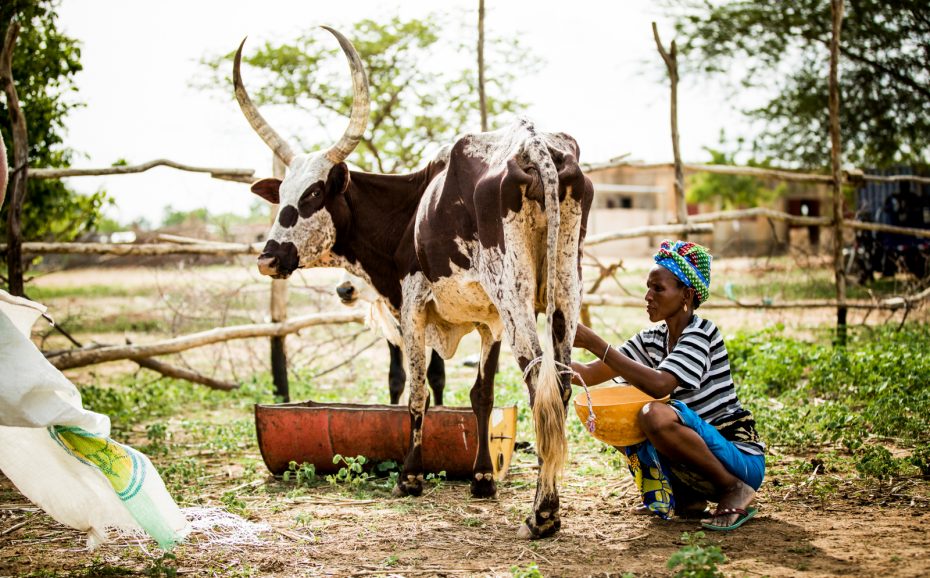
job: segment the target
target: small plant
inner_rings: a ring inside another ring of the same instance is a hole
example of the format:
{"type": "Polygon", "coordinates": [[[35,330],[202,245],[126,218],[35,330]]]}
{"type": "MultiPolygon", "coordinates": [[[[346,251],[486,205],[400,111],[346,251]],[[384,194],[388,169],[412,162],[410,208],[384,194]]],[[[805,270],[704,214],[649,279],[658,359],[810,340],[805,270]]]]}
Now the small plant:
{"type": "Polygon", "coordinates": [[[296,461],[289,461],[288,470],[284,472],[282,477],[285,482],[293,481],[297,487],[309,487],[315,482],[317,477],[314,465],[304,461],[299,467],[296,461]]]}
{"type": "Polygon", "coordinates": [[[314,519],[312,514],[308,512],[301,512],[295,516],[295,520],[294,523],[295,527],[300,527],[309,526],[314,519]]]}
{"type": "Polygon", "coordinates": [[[400,560],[399,555],[393,554],[381,561],[381,565],[388,568],[392,567],[398,564],[400,560]]]}
{"type": "Polygon", "coordinates": [[[874,445],[866,447],[862,450],[856,464],[856,469],[861,476],[874,478],[883,481],[891,479],[900,475],[902,467],[903,460],[894,457],[888,449],[879,445],[874,445]]]}
{"type": "Polygon", "coordinates": [[[365,457],[360,455],[353,458],[336,454],[333,458],[333,464],[344,464],[336,474],[326,476],[326,480],[333,485],[341,484],[358,486],[368,481],[372,476],[364,471],[364,465],[369,461],[365,457]]]}
{"type": "Polygon", "coordinates": [[[437,488],[441,486],[443,482],[446,478],[446,471],[443,470],[437,473],[428,473],[425,478],[426,481],[432,485],[437,488]]]}
{"type": "Polygon", "coordinates": [[[145,575],[154,578],[176,578],[178,570],[176,566],[177,560],[175,555],[170,553],[165,553],[159,558],[152,560],[151,564],[145,571],[145,575]]]}
{"type": "Polygon", "coordinates": [[[544,576],[536,563],[531,563],[525,567],[513,566],[511,568],[513,578],[544,578],[544,576]]]}
{"type": "Polygon", "coordinates": [[[909,459],[910,463],[918,469],[923,476],[930,476],[930,444],[924,444],[914,449],[909,459]]]}
{"type": "Polygon", "coordinates": [[[463,520],[463,524],[467,527],[477,527],[479,528],[484,526],[484,523],[482,519],[473,517],[467,517],[463,520]]]}
{"type": "Polygon", "coordinates": [[[151,454],[168,454],[168,449],[167,441],[168,439],[168,431],[167,426],[163,423],[153,423],[146,427],[146,436],[149,441],[145,448],[146,453],[151,454]]]}
{"type": "Polygon", "coordinates": [[[723,578],[724,574],[717,568],[717,564],[724,563],[726,558],[718,546],[705,546],[704,541],[705,533],[700,531],[692,533],[684,532],[681,539],[687,544],[669,558],[667,565],[668,569],[673,570],[678,567],[682,567],[674,574],[674,578],[723,578]]]}
{"type": "Polygon", "coordinates": [[[225,492],[222,496],[221,501],[227,509],[230,512],[240,516],[248,516],[248,506],[246,502],[242,500],[233,492],[225,492]]]}

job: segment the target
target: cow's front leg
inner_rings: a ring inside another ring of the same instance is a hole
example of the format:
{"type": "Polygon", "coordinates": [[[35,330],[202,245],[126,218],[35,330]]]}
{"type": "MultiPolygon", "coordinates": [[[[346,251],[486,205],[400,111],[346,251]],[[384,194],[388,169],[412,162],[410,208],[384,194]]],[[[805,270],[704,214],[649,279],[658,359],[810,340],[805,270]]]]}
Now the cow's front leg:
{"type": "Polygon", "coordinates": [[[402,348],[388,341],[390,356],[389,379],[389,390],[390,402],[393,406],[398,404],[405,388],[406,378],[402,348]]]}
{"type": "Polygon", "coordinates": [[[474,498],[489,498],[496,496],[496,486],[493,476],[493,467],[489,447],[489,422],[494,400],[494,383],[495,373],[499,357],[501,342],[495,341],[489,329],[484,326],[479,326],[482,343],[481,360],[477,377],[470,394],[471,404],[477,420],[478,450],[473,470],[473,478],[471,482],[471,493],[474,498]]]}
{"type": "Polygon", "coordinates": [[[439,406],[443,405],[443,394],[445,386],[445,362],[438,352],[433,349],[427,371],[427,380],[433,395],[431,403],[435,406],[439,406]]]}
{"type": "Polygon", "coordinates": [[[401,322],[409,390],[409,410],[411,430],[407,454],[396,485],[392,493],[396,496],[418,496],[422,495],[424,478],[422,449],[424,420],[429,398],[426,386],[426,353],[425,340],[426,322],[425,297],[427,289],[424,278],[420,276],[416,279],[408,279],[404,287],[404,298],[401,310],[401,322]]]}

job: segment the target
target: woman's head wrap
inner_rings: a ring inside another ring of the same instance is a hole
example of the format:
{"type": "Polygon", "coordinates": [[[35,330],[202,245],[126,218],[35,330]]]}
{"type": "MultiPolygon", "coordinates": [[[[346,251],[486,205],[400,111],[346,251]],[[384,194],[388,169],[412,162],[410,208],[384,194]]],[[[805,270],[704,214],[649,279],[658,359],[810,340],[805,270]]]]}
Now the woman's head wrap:
{"type": "Polygon", "coordinates": [[[691,242],[678,241],[673,244],[669,240],[664,240],[654,258],[657,264],[664,267],[670,271],[687,286],[695,289],[698,299],[698,304],[705,302],[709,296],[711,256],[705,247],[691,242]]]}

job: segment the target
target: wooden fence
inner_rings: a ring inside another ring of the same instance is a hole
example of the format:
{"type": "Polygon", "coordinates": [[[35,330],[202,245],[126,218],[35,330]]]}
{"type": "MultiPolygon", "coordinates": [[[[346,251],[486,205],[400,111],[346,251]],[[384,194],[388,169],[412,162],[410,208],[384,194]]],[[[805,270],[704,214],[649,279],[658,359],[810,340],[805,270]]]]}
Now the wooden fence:
{"type": "MultiPolygon", "coordinates": [[[[677,115],[677,67],[675,42],[665,51],[654,25],[655,42],[669,71],[672,88],[672,132],[676,187],[676,223],[638,228],[591,236],[584,242],[589,246],[616,240],[663,235],[692,235],[712,232],[714,223],[757,217],[804,226],[830,227],[835,230],[833,258],[837,287],[837,299],[801,300],[776,303],[763,300],[735,300],[706,303],[706,308],[749,308],[772,309],[801,308],[837,308],[839,330],[845,331],[845,311],[850,308],[895,310],[915,306],[930,297],[930,288],[916,294],[869,301],[846,299],[842,254],[842,229],[890,232],[930,239],[930,230],[901,227],[843,219],[841,189],[844,184],[908,181],[930,184],[930,178],[906,175],[878,176],[855,170],[840,171],[835,74],[838,57],[839,22],[842,14],[842,0],[833,0],[834,27],[831,62],[831,116],[833,132],[833,171],[830,175],[773,169],[682,163],[678,150],[677,115]],[[815,217],[796,216],[763,207],[688,216],[685,207],[683,174],[687,171],[750,176],[767,179],[828,184],[834,188],[833,216],[815,217]]],[[[272,368],[278,394],[287,397],[286,362],[283,337],[311,325],[358,322],[364,319],[364,312],[356,310],[313,314],[287,319],[285,281],[276,281],[272,284],[271,323],[224,327],[149,344],[77,348],[73,350],[49,353],[50,360],[58,368],[65,369],[127,358],[167,374],[172,369],[149,358],[227,340],[260,337],[272,337],[272,368]]],[[[171,255],[254,255],[260,252],[261,244],[220,243],[162,235],[157,243],[127,245],[95,243],[21,243],[23,254],[88,254],[134,256],[171,255]]],[[[254,170],[244,169],[196,167],[163,159],[137,165],[91,169],[56,169],[28,168],[28,178],[41,179],[140,173],[159,166],[208,174],[215,178],[246,183],[252,183],[254,170]]],[[[642,300],[587,293],[584,297],[584,309],[593,306],[642,306],[642,300]]],[[[187,375],[187,379],[226,390],[230,384],[213,384],[187,375]]],[[[283,167],[276,163],[273,169],[277,176],[283,176],[283,167]]],[[[0,252],[7,251],[7,245],[0,245],[0,252]]]]}

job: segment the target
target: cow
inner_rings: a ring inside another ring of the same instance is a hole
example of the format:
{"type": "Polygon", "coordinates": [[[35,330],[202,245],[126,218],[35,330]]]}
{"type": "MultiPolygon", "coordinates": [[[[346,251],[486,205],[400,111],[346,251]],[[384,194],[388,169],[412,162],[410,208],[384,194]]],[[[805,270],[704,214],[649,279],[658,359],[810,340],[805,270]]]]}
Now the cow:
{"type": "MultiPolygon", "coordinates": [[[[352,307],[360,302],[368,306],[369,310],[366,323],[374,330],[381,333],[385,337],[389,350],[390,357],[388,378],[390,403],[394,405],[398,404],[405,389],[406,377],[404,366],[403,346],[399,323],[384,298],[379,295],[363,280],[345,271],[342,279],[335,289],[342,304],[352,307]]],[[[432,349],[426,375],[432,394],[431,402],[438,406],[443,405],[443,394],[445,387],[445,362],[436,351],[432,349]]]]}
{"type": "Polygon", "coordinates": [[[477,420],[479,445],[470,487],[473,497],[493,497],[496,493],[488,442],[488,418],[493,405],[494,372],[504,337],[524,374],[534,418],[539,468],[533,511],[517,532],[521,538],[539,538],[555,534],[561,527],[557,481],[566,457],[565,414],[571,391],[570,354],[581,303],[581,250],[594,188],[578,167],[579,146],[569,135],[539,132],[526,118],[498,131],[463,136],[419,171],[401,176],[350,171],[344,161],[361,139],[369,110],[369,94],[362,64],[351,43],[333,29],[324,27],[337,38],[351,66],[354,96],[348,128],[338,142],[327,150],[297,155],[262,117],[248,96],[240,75],[241,44],[234,60],[234,88],[240,107],[255,131],[290,168],[284,180],[262,179],[252,184],[252,191],[280,207],[257,265],[261,274],[284,279],[301,267],[338,266],[365,280],[386,302],[400,323],[410,382],[409,410],[411,422],[409,448],[393,494],[420,496],[424,481],[422,459],[423,419],[429,399],[425,385],[427,345],[448,360],[465,334],[477,329],[481,338],[481,362],[470,396],[477,420]],[[545,311],[545,331],[541,339],[537,329],[537,313],[545,311]]]}

